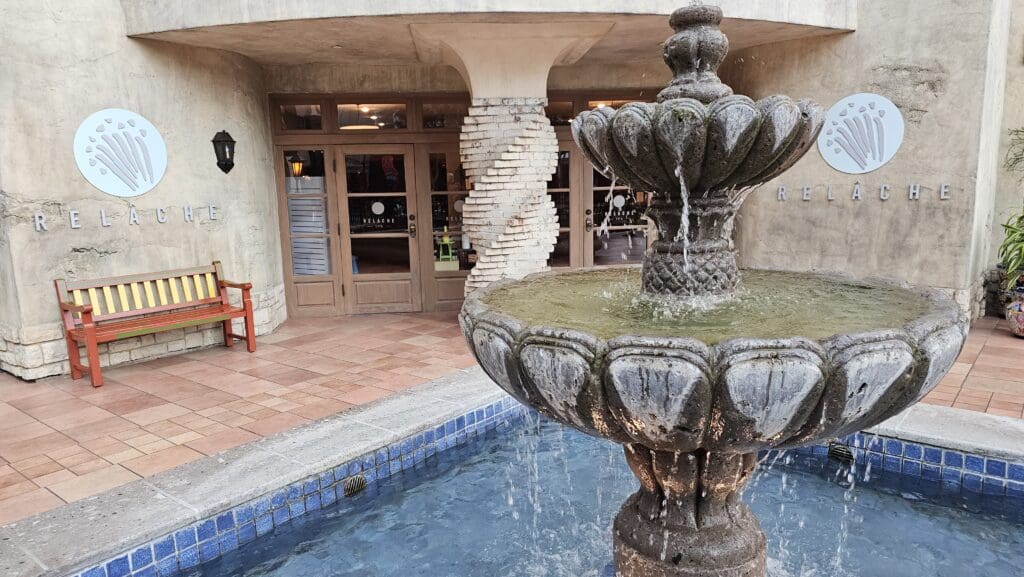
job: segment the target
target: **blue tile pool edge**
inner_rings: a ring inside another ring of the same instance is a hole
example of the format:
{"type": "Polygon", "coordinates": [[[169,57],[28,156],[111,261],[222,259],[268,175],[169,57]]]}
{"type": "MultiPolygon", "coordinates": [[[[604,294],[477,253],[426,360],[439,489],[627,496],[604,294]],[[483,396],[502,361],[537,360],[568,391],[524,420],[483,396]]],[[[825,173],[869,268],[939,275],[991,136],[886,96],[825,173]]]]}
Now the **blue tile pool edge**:
{"type": "MultiPolygon", "coordinates": [[[[369,483],[385,479],[405,469],[409,469],[452,447],[462,445],[491,430],[508,428],[518,419],[533,411],[508,396],[497,401],[457,416],[332,468],[184,527],[83,570],[72,573],[67,577],[170,577],[217,558],[293,519],[345,499],[345,483],[360,475],[369,483]]],[[[948,488],[986,495],[1002,495],[1024,499],[1024,464],[867,433],[856,433],[834,441],[850,449],[858,466],[901,476],[939,482],[948,488]]],[[[821,463],[827,460],[828,444],[821,444],[786,450],[790,454],[811,456],[821,463]]],[[[770,460],[780,455],[781,449],[761,453],[762,458],[770,460]]]]}
{"type": "Polygon", "coordinates": [[[345,484],[360,476],[369,484],[420,464],[437,454],[467,443],[476,437],[495,429],[509,428],[529,410],[509,396],[498,400],[419,431],[389,445],[381,447],[318,474],[301,480],[186,526],[117,555],[89,568],[71,573],[67,577],[164,577],[175,576],[200,564],[217,558],[293,519],[333,504],[345,498],[345,484]]]}

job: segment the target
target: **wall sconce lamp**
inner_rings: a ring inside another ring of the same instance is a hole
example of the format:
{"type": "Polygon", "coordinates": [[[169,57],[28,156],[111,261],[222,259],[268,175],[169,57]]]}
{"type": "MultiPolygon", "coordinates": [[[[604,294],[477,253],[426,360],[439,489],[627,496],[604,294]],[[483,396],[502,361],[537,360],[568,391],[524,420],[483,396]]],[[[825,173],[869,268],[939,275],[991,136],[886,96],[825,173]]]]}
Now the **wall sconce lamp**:
{"type": "Polygon", "coordinates": [[[296,178],[302,176],[304,165],[304,161],[296,153],[292,153],[287,159],[290,171],[292,176],[296,178]]]}
{"type": "Polygon", "coordinates": [[[219,131],[212,140],[215,151],[217,161],[217,165],[225,174],[230,172],[234,165],[234,151],[236,142],[227,131],[219,131]]]}

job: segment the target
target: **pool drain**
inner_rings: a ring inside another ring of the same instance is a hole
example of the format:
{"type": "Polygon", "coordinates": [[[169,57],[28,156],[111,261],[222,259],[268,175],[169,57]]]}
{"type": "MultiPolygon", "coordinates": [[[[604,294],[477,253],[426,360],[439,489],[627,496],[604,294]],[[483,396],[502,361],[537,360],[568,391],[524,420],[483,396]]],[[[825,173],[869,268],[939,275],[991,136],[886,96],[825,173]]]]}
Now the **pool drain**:
{"type": "Polygon", "coordinates": [[[854,464],[854,455],[851,449],[847,446],[837,442],[833,441],[828,444],[827,456],[831,460],[837,461],[848,466],[854,464]]]}
{"type": "Polygon", "coordinates": [[[345,497],[350,497],[366,489],[368,485],[368,483],[365,477],[361,475],[356,475],[345,480],[343,488],[345,497]]]}

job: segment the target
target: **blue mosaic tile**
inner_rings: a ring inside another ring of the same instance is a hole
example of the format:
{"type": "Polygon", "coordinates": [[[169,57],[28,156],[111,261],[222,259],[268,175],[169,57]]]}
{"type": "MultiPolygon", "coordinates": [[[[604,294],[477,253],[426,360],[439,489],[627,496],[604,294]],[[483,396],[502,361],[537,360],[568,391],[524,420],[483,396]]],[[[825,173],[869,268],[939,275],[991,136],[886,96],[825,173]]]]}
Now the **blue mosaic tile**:
{"type": "Polygon", "coordinates": [[[998,477],[1006,477],[1007,473],[1007,464],[1003,461],[995,459],[986,459],[985,466],[985,473],[988,475],[998,477]]]}
{"type": "Polygon", "coordinates": [[[414,458],[412,454],[403,455],[401,460],[403,469],[409,469],[413,467],[414,462],[414,458]]]}
{"type": "Polygon", "coordinates": [[[198,541],[205,541],[216,536],[217,531],[215,521],[213,520],[207,520],[200,523],[197,528],[198,541]]]}
{"type": "Polygon", "coordinates": [[[255,518],[255,527],[257,535],[261,536],[271,531],[274,525],[273,516],[270,514],[255,518]]]}
{"type": "Polygon", "coordinates": [[[313,510],[317,510],[321,508],[321,495],[318,493],[307,496],[305,503],[305,510],[309,511],[313,510]]]}
{"type": "Polygon", "coordinates": [[[998,479],[987,477],[983,479],[982,493],[989,495],[1003,495],[1006,490],[1006,481],[1002,479],[998,479]]]}
{"type": "Polygon", "coordinates": [[[922,467],[920,462],[906,459],[904,459],[902,463],[902,473],[907,476],[915,477],[920,476],[922,471],[922,467]]]}
{"type": "Polygon", "coordinates": [[[963,468],[964,457],[962,453],[951,451],[943,451],[943,464],[950,467],[959,468],[957,469],[963,468]]]}
{"type": "Polygon", "coordinates": [[[393,460],[400,457],[402,453],[402,448],[400,443],[389,446],[388,449],[389,459],[393,460]]]}
{"type": "Polygon", "coordinates": [[[219,535],[218,540],[219,548],[222,553],[236,549],[239,545],[238,536],[235,530],[231,529],[219,535]]]}
{"type": "Polygon", "coordinates": [[[942,453],[941,449],[930,447],[925,447],[923,456],[925,462],[935,464],[942,464],[942,453]]]}
{"type": "Polygon", "coordinates": [[[365,473],[365,478],[368,483],[372,483],[378,479],[377,475],[376,470],[372,470],[365,473]]]}
{"type": "Polygon", "coordinates": [[[904,457],[909,459],[921,461],[924,448],[920,445],[907,443],[908,444],[904,444],[903,453],[904,457]]]}
{"type": "Polygon", "coordinates": [[[142,569],[133,573],[133,577],[157,577],[156,567],[151,566],[142,569]]]}
{"type": "Polygon", "coordinates": [[[302,496],[303,492],[302,485],[301,483],[297,483],[292,485],[287,488],[287,501],[294,501],[302,496]]]}
{"type": "Polygon", "coordinates": [[[1007,481],[1006,494],[1013,497],[1024,497],[1024,483],[1013,481],[1007,481]]]}
{"type": "Polygon", "coordinates": [[[334,488],[329,488],[322,491],[321,496],[321,503],[324,508],[336,502],[336,492],[334,488]]]}
{"type": "Polygon", "coordinates": [[[272,514],[273,520],[275,526],[280,525],[286,522],[290,519],[289,508],[287,507],[280,507],[282,508],[275,509],[272,514]]]}
{"type": "Polygon", "coordinates": [[[460,416],[455,419],[455,430],[460,431],[464,429],[466,425],[466,416],[460,416]]]}
{"type": "MultiPolygon", "coordinates": [[[[289,517],[294,517],[302,515],[306,512],[305,503],[300,500],[289,504],[288,511],[289,517]]],[[[275,525],[277,522],[277,517],[275,513],[275,525]]]]}
{"type": "Polygon", "coordinates": [[[220,553],[219,548],[218,539],[212,539],[200,543],[199,548],[199,555],[202,562],[208,562],[218,557],[220,553]]]}
{"type": "Polygon", "coordinates": [[[456,423],[454,420],[450,420],[445,423],[444,428],[445,436],[447,436],[455,433],[456,429],[456,423]]]}
{"type": "Polygon", "coordinates": [[[228,511],[217,516],[215,523],[216,532],[222,532],[235,526],[235,521],[232,512],[228,511]]]}
{"type": "Polygon", "coordinates": [[[376,452],[376,457],[375,461],[377,465],[379,465],[388,462],[388,451],[385,449],[378,449],[376,452]]]}
{"type": "Polygon", "coordinates": [[[468,413],[465,417],[465,421],[466,425],[471,425],[476,423],[476,414],[471,412],[472,413],[468,413]]]}
{"type": "Polygon", "coordinates": [[[123,556],[112,560],[106,564],[106,569],[107,577],[124,577],[130,573],[129,561],[127,556],[123,556]]]}
{"type": "Polygon", "coordinates": [[[885,454],[890,455],[901,456],[903,449],[903,444],[901,441],[893,439],[885,439],[884,444],[884,450],[885,454]]]}
{"type": "Polygon", "coordinates": [[[868,466],[875,470],[879,470],[882,466],[882,454],[872,452],[867,455],[868,466]]]}
{"type": "Polygon", "coordinates": [[[175,533],[175,538],[174,536],[176,547],[180,551],[196,544],[196,535],[194,527],[188,527],[175,533]]]}
{"type": "Polygon", "coordinates": [[[159,541],[153,543],[153,549],[155,560],[161,560],[175,553],[175,546],[173,537],[168,536],[159,541]]]}
{"type": "Polygon", "coordinates": [[[961,470],[954,468],[942,468],[942,478],[943,482],[949,483],[953,483],[959,486],[962,480],[962,474],[961,470]]]}
{"type": "Polygon", "coordinates": [[[883,439],[880,437],[875,436],[868,440],[868,450],[874,452],[882,452],[884,444],[883,439]]]}
{"type": "Polygon", "coordinates": [[[178,570],[178,562],[177,557],[172,556],[158,562],[156,566],[157,574],[161,577],[169,577],[174,575],[178,570]]]}
{"type": "Polygon", "coordinates": [[[255,522],[247,522],[243,524],[240,524],[237,528],[237,538],[240,543],[244,543],[255,539],[256,535],[255,522]]]}
{"type": "Polygon", "coordinates": [[[1010,464],[1008,468],[1008,475],[1007,475],[1010,480],[1024,482],[1024,464],[1010,464]]]}
{"type": "Polygon", "coordinates": [[[962,484],[964,489],[971,492],[980,493],[982,490],[982,476],[969,473],[964,473],[962,479],[962,484]]]}
{"type": "Polygon", "coordinates": [[[375,460],[374,455],[365,455],[359,459],[362,470],[369,470],[375,466],[375,460]]]}
{"type": "Polygon", "coordinates": [[[984,471],[984,458],[974,455],[966,455],[964,468],[969,471],[983,473],[984,471]]]}
{"type": "Polygon", "coordinates": [[[354,460],[348,463],[347,470],[345,477],[349,477],[357,475],[361,473],[362,469],[362,463],[358,460],[354,460]]]}
{"type": "Polygon", "coordinates": [[[335,480],[333,470],[329,470],[321,474],[319,478],[320,487],[325,488],[330,486],[334,484],[335,480]]]}
{"type": "Polygon", "coordinates": [[[130,558],[131,562],[131,567],[133,571],[137,571],[140,569],[153,563],[154,559],[151,547],[147,545],[137,549],[132,553],[130,558]]]}
{"type": "Polygon", "coordinates": [[[932,480],[936,481],[941,480],[942,476],[940,467],[935,465],[925,464],[922,467],[922,477],[927,480],[932,480]]]}
{"type": "Polygon", "coordinates": [[[195,566],[200,563],[199,552],[198,547],[192,547],[179,551],[178,556],[178,564],[181,569],[187,569],[195,566]]]}
{"type": "Polygon", "coordinates": [[[282,507],[287,502],[288,498],[288,494],[287,490],[281,490],[274,493],[271,498],[270,503],[271,506],[270,509],[276,509],[282,507]]]}
{"type": "Polygon", "coordinates": [[[106,577],[106,573],[104,567],[101,566],[92,568],[81,574],[81,577],[106,577]]]}
{"type": "Polygon", "coordinates": [[[237,525],[253,520],[256,507],[262,503],[265,503],[267,509],[260,512],[262,514],[269,510],[269,499],[263,498],[258,501],[256,505],[244,505],[235,509],[234,514],[235,520],[237,525]]]}

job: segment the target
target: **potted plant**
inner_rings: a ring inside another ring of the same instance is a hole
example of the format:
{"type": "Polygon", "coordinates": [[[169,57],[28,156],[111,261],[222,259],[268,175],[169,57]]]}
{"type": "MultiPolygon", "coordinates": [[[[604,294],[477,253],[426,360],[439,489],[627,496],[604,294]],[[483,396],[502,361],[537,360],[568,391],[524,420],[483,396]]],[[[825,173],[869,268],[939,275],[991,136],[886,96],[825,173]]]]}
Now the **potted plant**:
{"type": "Polygon", "coordinates": [[[1006,317],[1014,334],[1024,338],[1024,292],[1024,286],[1021,282],[1024,271],[1024,212],[1013,217],[1003,225],[1006,236],[998,250],[998,256],[1005,271],[1005,282],[1004,286],[1011,299],[1006,311],[1006,317]]]}

